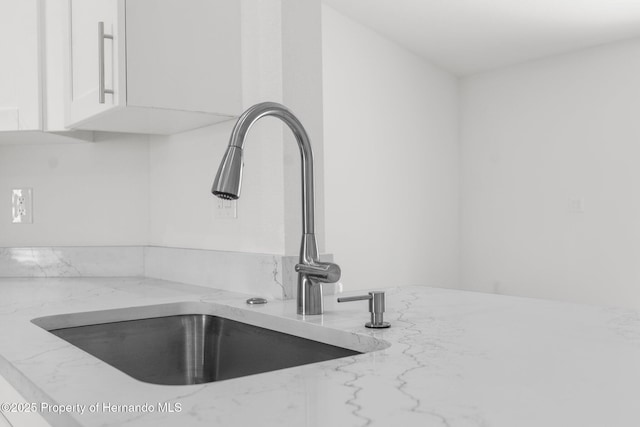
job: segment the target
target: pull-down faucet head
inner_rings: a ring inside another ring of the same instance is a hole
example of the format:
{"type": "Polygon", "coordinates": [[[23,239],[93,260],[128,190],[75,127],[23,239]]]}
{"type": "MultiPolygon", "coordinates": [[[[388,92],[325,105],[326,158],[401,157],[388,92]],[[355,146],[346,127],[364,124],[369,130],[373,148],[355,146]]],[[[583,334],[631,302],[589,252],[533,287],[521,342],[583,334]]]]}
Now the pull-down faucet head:
{"type": "Polygon", "coordinates": [[[286,123],[293,133],[300,149],[302,168],[302,239],[299,264],[295,266],[298,273],[297,300],[298,314],[322,314],[323,310],[322,291],[321,283],[333,283],[339,280],[341,272],[337,264],[320,262],[314,230],[314,196],[313,173],[313,156],[309,138],[303,126],[294,114],[283,105],[271,102],[264,102],[251,107],[242,114],[235,125],[230,138],[229,145],[216,175],[211,192],[219,198],[233,200],[238,199],[240,192],[243,165],[242,158],[243,148],[247,133],[253,124],[262,117],[269,116],[274,116],[286,123]]]}
{"type": "Polygon", "coordinates": [[[276,117],[283,121],[293,132],[300,150],[302,165],[302,217],[303,234],[314,234],[314,195],[313,172],[313,156],[310,141],[306,131],[298,119],[291,111],[281,104],[272,102],[264,102],[250,107],[241,115],[233,128],[228,147],[213,183],[212,193],[221,198],[233,200],[239,198],[242,174],[242,160],[244,144],[250,129],[256,121],[266,116],[276,117]]]}
{"type": "Polygon", "coordinates": [[[242,180],[243,158],[243,149],[236,146],[229,146],[219,167],[212,189],[212,193],[219,198],[230,200],[234,200],[239,198],[242,180]]]}

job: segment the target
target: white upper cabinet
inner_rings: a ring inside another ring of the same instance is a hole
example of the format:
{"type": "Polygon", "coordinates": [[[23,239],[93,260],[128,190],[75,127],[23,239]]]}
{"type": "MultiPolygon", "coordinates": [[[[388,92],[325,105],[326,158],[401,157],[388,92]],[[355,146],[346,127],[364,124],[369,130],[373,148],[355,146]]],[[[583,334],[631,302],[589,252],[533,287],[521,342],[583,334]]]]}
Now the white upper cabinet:
{"type": "Polygon", "coordinates": [[[66,104],[67,127],[90,130],[159,134],[171,134],[226,120],[240,114],[242,109],[240,31],[240,2],[236,0],[69,0],[69,14],[71,34],[68,100],[66,104]]]}
{"type": "Polygon", "coordinates": [[[117,14],[117,2],[113,0],[75,0],[70,2],[71,42],[71,100],[69,114],[70,124],[99,114],[109,110],[120,104],[120,97],[126,98],[126,93],[122,91],[126,86],[126,78],[123,72],[112,73],[119,66],[125,67],[126,59],[124,55],[126,48],[124,44],[125,24],[124,7],[119,20],[117,14]],[[104,96],[102,101],[98,100],[101,86],[104,93],[108,90],[112,91],[115,95],[104,96]],[[99,24],[103,29],[103,36],[99,39],[98,28],[99,24]],[[110,39],[105,38],[105,34],[117,34],[119,35],[110,39]],[[120,44],[119,48],[113,48],[116,42],[120,44]],[[122,26],[122,30],[118,32],[118,25],[122,26]],[[118,56],[121,51],[123,55],[118,56]]]}
{"type": "Polygon", "coordinates": [[[40,61],[39,24],[38,20],[39,12],[37,0],[2,0],[0,11],[0,55],[2,59],[2,65],[0,69],[0,131],[37,130],[41,129],[41,86],[39,65],[40,61]]]}

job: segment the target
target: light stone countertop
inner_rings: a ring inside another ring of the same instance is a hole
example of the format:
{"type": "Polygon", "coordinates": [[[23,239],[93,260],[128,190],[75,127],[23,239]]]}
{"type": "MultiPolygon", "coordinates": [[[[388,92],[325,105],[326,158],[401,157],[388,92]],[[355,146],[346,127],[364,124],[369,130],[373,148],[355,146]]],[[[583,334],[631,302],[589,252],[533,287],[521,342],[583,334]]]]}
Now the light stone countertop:
{"type": "Polygon", "coordinates": [[[272,301],[264,306],[246,306],[244,295],[159,280],[118,278],[22,279],[0,278],[0,373],[30,402],[89,406],[96,403],[121,405],[179,403],[182,411],[173,413],[105,412],[41,413],[54,426],[319,426],[556,427],[640,427],[640,313],[632,311],[424,287],[404,287],[388,289],[386,318],[393,326],[385,330],[367,330],[363,325],[368,319],[367,302],[336,304],[333,297],[325,297],[325,315],[304,318],[295,314],[295,301],[272,301]],[[140,382],[36,326],[30,320],[44,316],[170,303],[203,304],[221,314],[311,336],[331,336],[335,330],[369,347],[373,336],[391,346],[361,355],[235,379],[192,386],[163,386],[140,382]]]}

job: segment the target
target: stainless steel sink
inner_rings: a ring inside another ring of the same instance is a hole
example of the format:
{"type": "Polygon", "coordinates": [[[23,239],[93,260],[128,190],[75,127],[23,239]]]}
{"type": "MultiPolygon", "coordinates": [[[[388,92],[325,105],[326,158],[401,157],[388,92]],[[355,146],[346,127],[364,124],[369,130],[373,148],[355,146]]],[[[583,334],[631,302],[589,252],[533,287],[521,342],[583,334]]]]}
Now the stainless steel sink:
{"type": "Polygon", "coordinates": [[[181,314],[168,316],[50,329],[52,333],[129,375],[139,380],[155,384],[178,385],[196,384],[223,380],[360,354],[360,352],[208,314],[181,314]]]}

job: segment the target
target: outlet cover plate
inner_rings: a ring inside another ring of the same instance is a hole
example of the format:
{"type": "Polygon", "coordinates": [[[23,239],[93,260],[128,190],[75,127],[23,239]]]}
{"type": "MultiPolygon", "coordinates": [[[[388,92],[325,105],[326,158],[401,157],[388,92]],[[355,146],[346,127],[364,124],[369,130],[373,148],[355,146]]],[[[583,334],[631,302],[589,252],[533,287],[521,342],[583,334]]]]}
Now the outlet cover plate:
{"type": "Polygon", "coordinates": [[[19,188],[12,190],[12,223],[17,224],[21,223],[24,224],[29,224],[33,223],[33,192],[31,188],[19,188]]]}
{"type": "Polygon", "coordinates": [[[215,202],[215,210],[214,219],[237,219],[237,200],[229,200],[221,199],[217,198],[215,202]]]}

